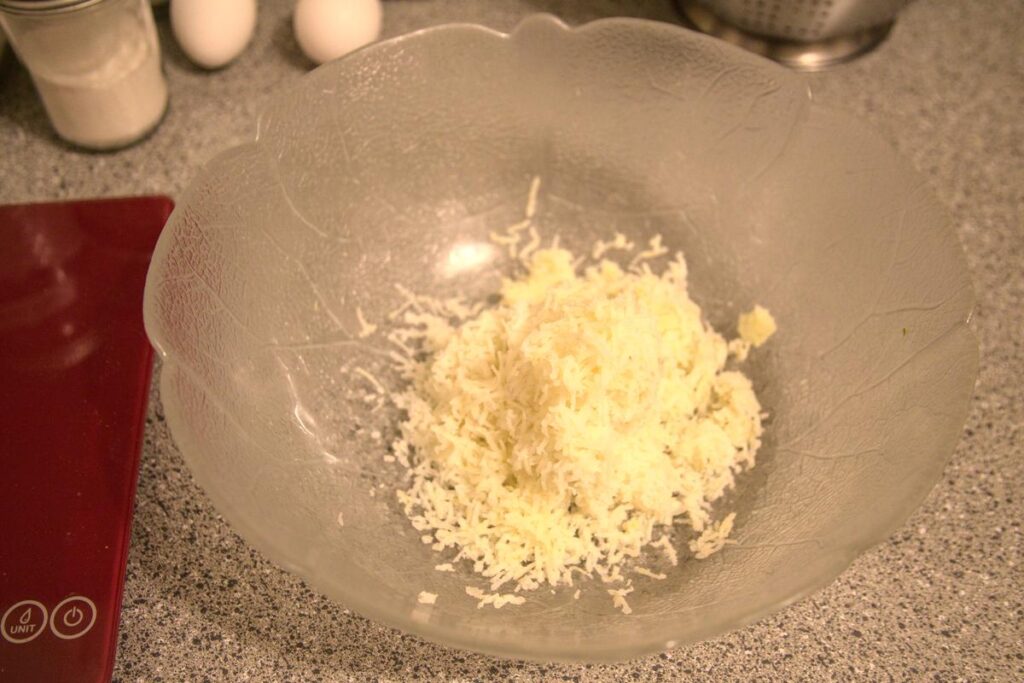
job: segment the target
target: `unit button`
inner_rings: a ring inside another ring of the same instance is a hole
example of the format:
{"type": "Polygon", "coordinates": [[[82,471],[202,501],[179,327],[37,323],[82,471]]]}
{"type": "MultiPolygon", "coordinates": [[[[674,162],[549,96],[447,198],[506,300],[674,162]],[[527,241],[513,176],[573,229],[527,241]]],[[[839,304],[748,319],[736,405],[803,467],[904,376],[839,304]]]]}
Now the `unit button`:
{"type": "Polygon", "coordinates": [[[36,638],[45,630],[47,619],[46,608],[40,602],[33,600],[24,600],[9,607],[0,619],[0,632],[5,640],[17,644],[26,643],[36,638]]]}
{"type": "Polygon", "coordinates": [[[63,639],[72,639],[80,637],[90,630],[96,619],[96,608],[94,603],[89,599],[83,596],[70,596],[59,603],[53,609],[50,619],[50,628],[57,637],[63,639]]]}

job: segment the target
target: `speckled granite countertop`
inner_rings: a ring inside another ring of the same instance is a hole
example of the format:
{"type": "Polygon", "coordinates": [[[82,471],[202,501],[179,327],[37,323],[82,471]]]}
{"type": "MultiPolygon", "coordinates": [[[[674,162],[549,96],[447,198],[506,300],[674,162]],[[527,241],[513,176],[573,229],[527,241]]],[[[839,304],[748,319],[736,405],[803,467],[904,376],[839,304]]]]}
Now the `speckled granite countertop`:
{"type": "MultiPolygon", "coordinates": [[[[943,479],[904,528],[861,558],[827,589],[755,625],[699,645],[614,666],[543,665],[505,661],[446,649],[368,621],[320,596],[258,555],[227,527],[192,480],[166,428],[158,397],[154,396],[147,423],[115,678],[123,681],[553,680],[1024,680],[1024,576],[1021,571],[1024,506],[1024,347],[1024,4],[1016,0],[989,1],[929,0],[911,4],[884,47],[852,65],[809,77],[818,100],[855,112],[872,123],[923,173],[952,214],[979,294],[975,325],[981,348],[981,377],[965,431],[943,479]]],[[[190,67],[169,36],[166,15],[159,20],[172,94],[171,111],[155,135],[136,147],[107,156],[69,151],[54,138],[26,74],[9,55],[0,71],[0,202],[181,191],[204,160],[251,135],[256,114],[277,85],[307,70],[291,39],[288,1],[262,2],[256,41],[237,63],[218,73],[202,73],[190,67]]],[[[508,0],[470,3],[457,0],[392,0],[384,7],[386,36],[448,21],[474,21],[507,31],[525,14],[548,10],[574,23],[611,14],[677,21],[671,0],[508,0]]]]}

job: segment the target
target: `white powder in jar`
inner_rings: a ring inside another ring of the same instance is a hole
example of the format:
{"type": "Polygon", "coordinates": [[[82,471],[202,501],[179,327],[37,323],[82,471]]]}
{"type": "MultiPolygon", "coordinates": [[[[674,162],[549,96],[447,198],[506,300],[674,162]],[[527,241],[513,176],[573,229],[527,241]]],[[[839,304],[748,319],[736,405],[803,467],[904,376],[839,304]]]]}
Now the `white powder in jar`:
{"type": "Polygon", "coordinates": [[[13,44],[28,68],[53,126],[61,137],[80,146],[96,149],[108,149],[127,145],[143,136],[158,124],[166,108],[168,97],[167,85],[161,70],[159,45],[148,4],[122,1],[97,5],[80,11],[51,16],[5,17],[5,26],[10,30],[13,44]]]}
{"type": "Polygon", "coordinates": [[[137,40],[127,44],[122,43],[111,59],[98,70],[84,77],[65,78],[36,75],[34,81],[54,127],[63,138],[82,146],[100,149],[122,146],[138,139],[158,123],[167,105],[167,87],[160,69],[159,51],[143,36],[137,36],[137,40]]]}

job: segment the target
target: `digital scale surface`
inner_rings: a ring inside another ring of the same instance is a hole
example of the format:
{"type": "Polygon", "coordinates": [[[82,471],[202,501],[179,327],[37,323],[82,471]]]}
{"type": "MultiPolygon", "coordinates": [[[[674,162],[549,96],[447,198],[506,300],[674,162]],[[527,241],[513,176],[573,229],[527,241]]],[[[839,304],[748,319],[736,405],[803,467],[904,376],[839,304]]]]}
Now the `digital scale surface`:
{"type": "Polygon", "coordinates": [[[54,683],[110,680],[114,660],[126,560],[152,364],[152,350],[143,330],[142,301],[145,278],[153,248],[173,205],[169,197],[148,197],[0,206],[0,681],[54,683]]]}

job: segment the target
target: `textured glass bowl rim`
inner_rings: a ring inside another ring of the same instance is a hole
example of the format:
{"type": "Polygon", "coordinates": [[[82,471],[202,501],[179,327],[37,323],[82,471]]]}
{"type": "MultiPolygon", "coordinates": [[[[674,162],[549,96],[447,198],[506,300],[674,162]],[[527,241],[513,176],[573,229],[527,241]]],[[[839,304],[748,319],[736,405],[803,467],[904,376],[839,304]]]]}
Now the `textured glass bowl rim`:
{"type": "MultiPolygon", "coordinates": [[[[311,571],[280,553],[271,540],[213,488],[203,487],[215,507],[238,533],[251,545],[280,567],[299,577],[314,589],[365,617],[439,644],[503,657],[544,662],[618,662],[671,648],[693,644],[754,623],[828,586],[861,554],[883,541],[899,528],[920,505],[942,475],[942,468],[937,468],[926,488],[917,497],[908,497],[901,513],[880,521],[856,540],[833,550],[827,570],[808,577],[797,589],[732,619],[716,619],[712,613],[698,628],[689,630],[685,635],[669,632],[655,639],[596,650],[585,643],[566,645],[553,640],[540,646],[535,643],[525,646],[515,640],[471,637],[458,628],[427,624],[413,619],[407,611],[400,612],[384,609],[368,594],[337,589],[311,577],[311,571]]],[[[339,68],[353,54],[369,53],[414,41],[425,35],[468,32],[488,35],[507,41],[514,41],[520,33],[538,31],[563,34],[581,33],[615,24],[641,29],[678,31],[681,39],[712,44],[723,54],[760,66],[777,77],[802,81],[802,77],[775,63],[712,38],[681,27],[646,19],[620,17],[601,19],[573,28],[551,14],[535,14],[524,19],[508,33],[471,23],[450,23],[426,28],[365,46],[345,57],[321,66],[315,70],[339,68]]],[[[174,230],[165,228],[151,261],[156,266],[165,260],[174,230]]],[[[147,333],[163,360],[161,375],[175,363],[148,324],[147,333]]],[[[165,403],[166,418],[173,434],[180,418],[172,405],[165,403]]],[[[960,425],[964,423],[972,393],[960,396],[960,425]]],[[[963,324],[968,330],[975,303],[972,289],[963,324]]],[[[146,318],[156,316],[148,287],[144,303],[146,318]]],[[[955,446],[954,441],[935,456],[947,464],[955,446]]],[[[170,227],[183,207],[180,203],[166,224],[170,227]]],[[[972,350],[976,367],[978,347],[972,330],[972,350]]],[[[900,157],[887,141],[885,145],[894,161],[900,157]]],[[[256,136],[248,144],[259,143],[260,125],[257,119],[256,136]]],[[[209,162],[208,167],[230,152],[230,148],[209,162]]],[[[961,264],[967,277],[966,263],[961,254],[961,264]]],[[[929,192],[929,199],[938,206],[937,200],[929,192]]]]}

